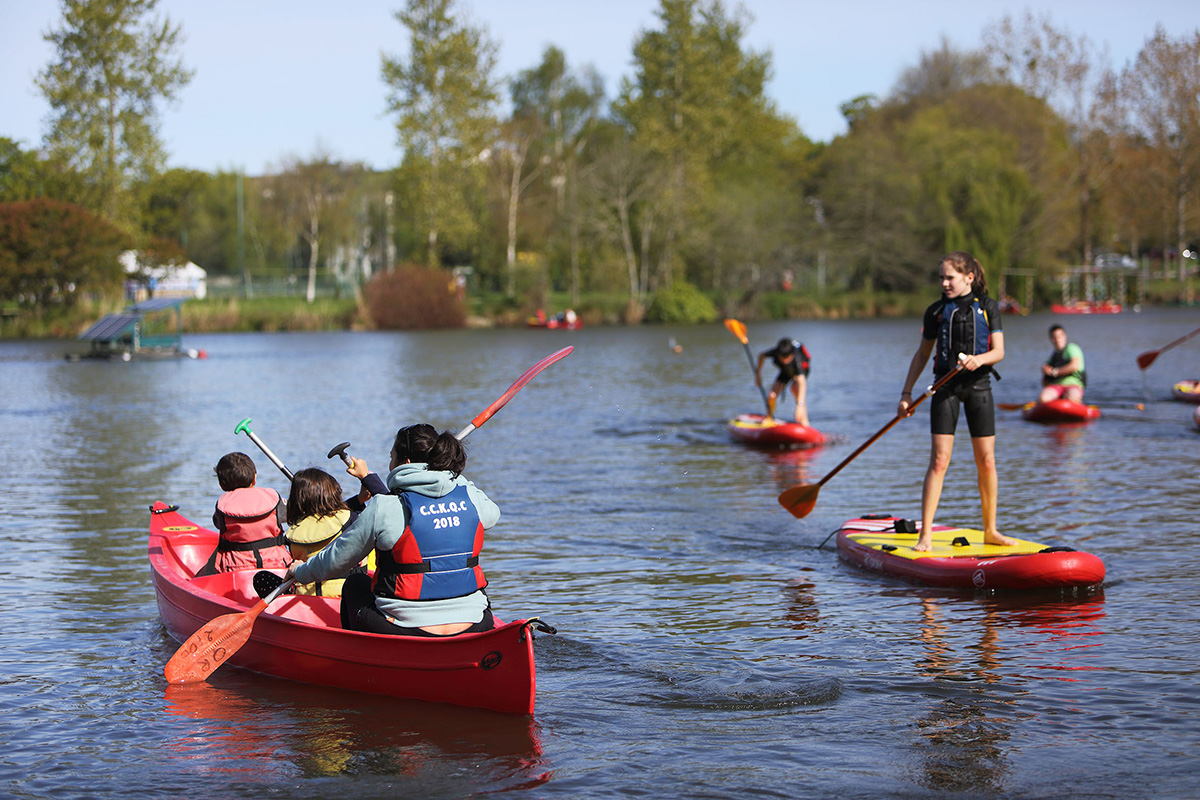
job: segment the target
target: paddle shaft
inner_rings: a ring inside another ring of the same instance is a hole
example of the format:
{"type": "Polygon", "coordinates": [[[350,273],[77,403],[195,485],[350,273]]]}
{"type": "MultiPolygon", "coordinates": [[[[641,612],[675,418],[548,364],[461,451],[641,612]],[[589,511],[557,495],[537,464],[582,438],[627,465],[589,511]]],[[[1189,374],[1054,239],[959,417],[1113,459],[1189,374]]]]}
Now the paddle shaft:
{"type": "Polygon", "coordinates": [[[472,431],[481,426],[508,402],[531,379],[550,365],[564,358],[573,351],[573,346],[567,346],[545,357],[527,370],[506,390],[504,394],[473,419],[468,425],[454,435],[461,441],[466,438],[472,431]]]}
{"type": "Polygon", "coordinates": [[[948,383],[962,368],[961,363],[956,368],[933,384],[911,404],[904,414],[898,414],[852,453],[816,484],[817,487],[822,486],[900,421],[912,415],[913,409],[948,383]]]}
{"type": "Polygon", "coordinates": [[[1146,351],[1137,357],[1137,361],[1139,368],[1144,369],[1148,368],[1161,353],[1187,341],[1200,333],[1200,328],[1199,328],[1157,350],[1146,351]]]}
{"type": "Polygon", "coordinates": [[[751,370],[755,377],[755,381],[763,401],[767,416],[771,417],[772,413],[767,394],[761,383],[758,367],[751,352],[748,340],[746,326],[737,319],[725,319],[725,326],[741,343],[748,360],[751,370]]]}
{"type": "Polygon", "coordinates": [[[257,447],[271,460],[274,465],[282,471],[289,481],[293,481],[294,475],[258,436],[250,429],[249,424],[252,420],[249,417],[239,422],[235,429],[235,433],[244,432],[257,447]]]}

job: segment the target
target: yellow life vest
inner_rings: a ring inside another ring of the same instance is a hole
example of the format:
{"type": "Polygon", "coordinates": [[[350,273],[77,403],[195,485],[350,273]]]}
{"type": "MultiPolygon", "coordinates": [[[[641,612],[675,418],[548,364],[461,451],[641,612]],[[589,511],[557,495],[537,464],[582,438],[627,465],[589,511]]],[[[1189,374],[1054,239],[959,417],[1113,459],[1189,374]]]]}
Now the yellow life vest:
{"type": "MultiPolygon", "coordinates": [[[[305,561],[316,553],[321,551],[340,534],[350,517],[350,510],[341,509],[331,516],[321,517],[309,516],[290,528],[285,535],[293,557],[300,561],[305,561]]],[[[293,594],[311,596],[340,597],[344,578],[336,578],[329,580],[295,585],[292,590],[293,594]]],[[[375,566],[374,551],[363,562],[372,572],[375,566]]]]}

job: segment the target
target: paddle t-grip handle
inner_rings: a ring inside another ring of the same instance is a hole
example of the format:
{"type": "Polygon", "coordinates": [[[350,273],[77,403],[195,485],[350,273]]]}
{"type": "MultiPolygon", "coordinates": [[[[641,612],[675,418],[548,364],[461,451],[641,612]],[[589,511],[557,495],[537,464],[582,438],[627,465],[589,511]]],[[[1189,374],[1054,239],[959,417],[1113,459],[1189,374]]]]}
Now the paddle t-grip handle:
{"type": "Polygon", "coordinates": [[[327,455],[327,458],[332,458],[335,456],[339,456],[348,467],[353,467],[353,458],[348,456],[345,451],[350,446],[350,442],[342,442],[330,450],[327,455]]]}
{"type": "Polygon", "coordinates": [[[289,481],[293,480],[293,474],[259,437],[253,432],[249,426],[252,421],[252,418],[245,418],[235,426],[235,434],[240,433],[245,433],[256,446],[271,460],[274,465],[282,471],[289,481]]]}

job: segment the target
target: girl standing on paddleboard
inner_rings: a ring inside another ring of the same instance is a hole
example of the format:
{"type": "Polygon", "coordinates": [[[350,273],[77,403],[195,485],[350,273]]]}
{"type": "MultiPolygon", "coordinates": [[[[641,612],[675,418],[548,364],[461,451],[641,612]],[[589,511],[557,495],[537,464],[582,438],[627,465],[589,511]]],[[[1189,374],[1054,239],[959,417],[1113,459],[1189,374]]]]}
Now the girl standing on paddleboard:
{"type": "Polygon", "coordinates": [[[994,453],[995,421],[990,378],[994,366],[1005,357],[998,302],[988,296],[984,271],[980,263],[967,252],[957,251],[945,255],[938,266],[943,297],[928,307],[924,315],[922,338],[909,366],[898,408],[898,416],[910,416],[913,404],[911,392],[931,354],[936,352],[934,363],[935,382],[961,363],[962,371],[931,398],[930,407],[932,443],[930,462],[923,482],[921,531],[914,550],[927,551],[931,549],[933,522],[951,456],[960,407],[965,408],[978,475],[985,543],[1010,546],[1016,541],[1000,534],[996,526],[998,483],[994,453]]]}

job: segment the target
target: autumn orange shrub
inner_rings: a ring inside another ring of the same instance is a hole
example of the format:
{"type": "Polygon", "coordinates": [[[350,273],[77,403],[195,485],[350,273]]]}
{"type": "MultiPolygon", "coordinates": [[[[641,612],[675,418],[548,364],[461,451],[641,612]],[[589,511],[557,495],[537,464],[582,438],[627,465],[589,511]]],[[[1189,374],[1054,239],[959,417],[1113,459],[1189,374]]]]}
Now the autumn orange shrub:
{"type": "Polygon", "coordinates": [[[364,289],[364,295],[372,320],[378,329],[401,330],[464,327],[466,320],[465,296],[455,285],[453,275],[448,271],[431,269],[414,265],[403,265],[388,273],[380,273],[374,276],[364,289]]]}

